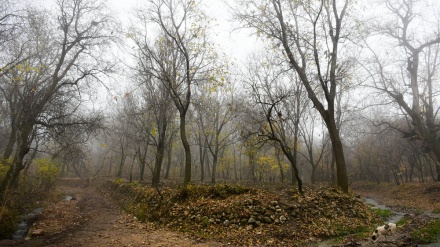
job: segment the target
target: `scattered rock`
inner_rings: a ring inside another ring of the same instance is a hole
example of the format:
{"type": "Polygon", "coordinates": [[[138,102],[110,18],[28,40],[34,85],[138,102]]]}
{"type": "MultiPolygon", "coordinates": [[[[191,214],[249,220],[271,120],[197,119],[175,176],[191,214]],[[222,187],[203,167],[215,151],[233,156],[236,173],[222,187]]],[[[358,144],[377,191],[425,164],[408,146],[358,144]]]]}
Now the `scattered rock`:
{"type": "Polygon", "coordinates": [[[43,236],[45,234],[44,230],[40,229],[36,228],[38,229],[34,229],[30,232],[30,236],[32,237],[36,237],[43,236]]]}
{"type": "Polygon", "coordinates": [[[282,222],[286,221],[288,219],[286,217],[282,215],[283,216],[280,216],[279,220],[282,222]]]}
{"type": "Polygon", "coordinates": [[[248,224],[253,224],[257,221],[252,217],[250,219],[249,217],[248,224]]]}

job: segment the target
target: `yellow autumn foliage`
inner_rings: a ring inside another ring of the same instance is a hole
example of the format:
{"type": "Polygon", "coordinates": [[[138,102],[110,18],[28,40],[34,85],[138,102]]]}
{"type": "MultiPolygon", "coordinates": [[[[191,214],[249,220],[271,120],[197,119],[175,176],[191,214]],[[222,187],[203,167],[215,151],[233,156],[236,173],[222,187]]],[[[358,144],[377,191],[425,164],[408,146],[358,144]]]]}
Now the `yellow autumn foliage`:
{"type": "Polygon", "coordinates": [[[35,163],[37,168],[36,173],[39,184],[40,187],[45,190],[48,190],[53,187],[57,179],[61,172],[60,165],[55,162],[51,159],[47,158],[40,158],[34,160],[35,163]]]}

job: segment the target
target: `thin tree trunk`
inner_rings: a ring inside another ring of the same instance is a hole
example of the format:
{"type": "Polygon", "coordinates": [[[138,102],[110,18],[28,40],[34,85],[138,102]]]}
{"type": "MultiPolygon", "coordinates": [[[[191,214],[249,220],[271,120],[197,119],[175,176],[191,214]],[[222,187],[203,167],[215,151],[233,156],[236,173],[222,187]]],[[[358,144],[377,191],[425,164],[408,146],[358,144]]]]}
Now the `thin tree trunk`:
{"type": "Polygon", "coordinates": [[[199,159],[201,171],[201,183],[204,183],[205,177],[205,173],[204,160],[205,152],[202,143],[201,136],[199,136],[199,159]]]}
{"type": "Polygon", "coordinates": [[[289,151],[282,147],[282,149],[284,153],[288,159],[290,161],[293,173],[295,179],[292,178],[292,180],[296,180],[297,184],[298,190],[302,195],[303,193],[302,181],[299,175],[299,172],[297,167],[297,163],[295,157],[289,151]]]}
{"type": "Polygon", "coordinates": [[[284,183],[284,173],[282,165],[281,156],[280,158],[280,153],[278,152],[276,152],[276,158],[278,166],[280,170],[281,182],[284,183]]]}
{"type": "Polygon", "coordinates": [[[16,143],[17,133],[17,128],[15,124],[11,124],[12,126],[11,132],[9,137],[8,142],[6,146],[5,153],[4,151],[3,157],[5,160],[9,158],[12,154],[14,145],[16,143]]]}
{"type": "Polygon", "coordinates": [[[118,168],[117,175],[115,175],[119,178],[121,178],[122,177],[123,169],[125,162],[126,157],[125,152],[125,148],[121,143],[121,157],[120,162],[118,168]]]}
{"type": "Polygon", "coordinates": [[[211,183],[214,184],[216,183],[216,173],[217,167],[218,155],[216,154],[214,155],[213,156],[213,161],[212,170],[211,183]]]}
{"type": "Polygon", "coordinates": [[[156,187],[159,185],[160,181],[160,175],[162,168],[163,159],[165,152],[166,132],[167,127],[166,116],[164,113],[161,113],[161,121],[162,125],[159,132],[157,149],[156,150],[156,160],[152,178],[152,186],[156,187]]]}
{"type": "Polygon", "coordinates": [[[185,155],[184,174],[184,181],[183,183],[185,187],[191,182],[191,152],[189,143],[186,134],[186,112],[184,112],[180,114],[180,132],[182,144],[184,148],[185,155]]]}
{"type": "Polygon", "coordinates": [[[172,159],[172,143],[170,143],[168,148],[168,152],[167,156],[168,155],[166,170],[165,174],[164,179],[168,179],[169,177],[169,173],[171,165],[172,159]]]}
{"type": "Polygon", "coordinates": [[[136,154],[134,155],[133,156],[131,164],[130,169],[129,181],[132,182],[133,180],[133,171],[134,163],[136,158],[136,154]]]}

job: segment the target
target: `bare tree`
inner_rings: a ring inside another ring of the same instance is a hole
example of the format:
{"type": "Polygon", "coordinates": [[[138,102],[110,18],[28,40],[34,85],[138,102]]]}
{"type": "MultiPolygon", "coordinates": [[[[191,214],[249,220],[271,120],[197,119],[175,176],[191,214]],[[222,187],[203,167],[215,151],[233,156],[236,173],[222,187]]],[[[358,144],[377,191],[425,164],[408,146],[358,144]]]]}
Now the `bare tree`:
{"type": "Polygon", "coordinates": [[[280,46],[285,59],[295,71],[306,90],[309,98],[325,123],[328,130],[337,167],[337,184],[344,192],[348,192],[348,178],[342,142],[335,115],[336,109],[335,98],[339,82],[345,75],[345,66],[341,63],[340,54],[340,45],[346,38],[346,16],[351,0],[345,0],[341,1],[337,0],[305,1],[283,1],[279,0],[263,1],[256,1],[242,0],[238,2],[242,8],[235,8],[235,17],[246,27],[254,29],[256,34],[269,40],[277,51],[280,46]],[[321,100],[318,96],[319,91],[325,99],[321,100]]]}
{"type": "Polygon", "coordinates": [[[0,60],[0,77],[6,73],[18,63],[23,62],[23,46],[17,47],[20,52],[10,53],[10,46],[13,41],[18,38],[23,27],[24,22],[24,18],[20,15],[23,14],[24,10],[17,9],[19,5],[13,1],[8,0],[4,0],[0,7],[0,53],[1,51],[0,60]]]}
{"type": "Polygon", "coordinates": [[[203,141],[200,144],[210,152],[212,156],[212,170],[211,183],[216,183],[217,167],[220,154],[225,150],[227,146],[231,145],[234,141],[233,137],[236,133],[237,129],[231,125],[233,121],[237,116],[233,100],[233,89],[232,85],[226,85],[229,83],[224,83],[224,85],[216,85],[208,84],[208,88],[201,88],[194,103],[197,115],[199,129],[197,130],[202,136],[203,141]]]}
{"type": "MultiPolygon", "coordinates": [[[[388,40],[392,44],[381,42],[386,45],[371,49],[374,62],[365,66],[372,80],[373,87],[386,95],[407,118],[407,127],[395,126],[395,128],[400,130],[406,138],[422,142],[426,151],[435,162],[437,173],[436,181],[440,181],[440,151],[439,124],[437,118],[439,107],[435,99],[440,89],[435,85],[438,78],[438,69],[440,65],[440,44],[438,12],[433,13],[436,18],[434,22],[429,21],[428,14],[426,18],[421,13],[415,12],[420,9],[415,0],[391,1],[384,2],[392,19],[389,23],[380,24],[379,31],[383,40],[388,40]],[[395,54],[395,60],[390,59],[387,53],[392,48],[395,54]],[[384,47],[388,50],[379,50],[384,47]]],[[[438,11],[439,5],[431,5],[435,2],[430,2],[431,9],[438,11]]],[[[386,124],[392,124],[389,120],[386,124]]],[[[374,46],[367,42],[370,47],[374,46]]]]}
{"type": "Polygon", "coordinates": [[[291,80],[295,80],[285,71],[280,71],[278,66],[279,60],[269,55],[262,57],[253,56],[248,66],[248,71],[246,77],[246,83],[251,89],[251,96],[255,103],[256,113],[253,117],[255,122],[253,127],[258,129],[248,131],[253,132],[259,136],[262,141],[271,141],[276,143],[290,162],[292,170],[292,182],[297,182],[299,191],[302,193],[302,181],[300,177],[297,162],[297,156],[299,136],[299,122],[304,108],[301,102],[301,85],[290,84],[291,80]]]}
{"type": "MultiPolygon", "coordinates": [[[[300,133],[304,143],[306,154],[301,153],[307,161],[311,166],[312,170],[310,179],[312,184],[316,184],[316,173],[319,166],[323,160],[323,156],[325,153],[325,149],[330,139],[326,136],[322,135],[320,140],[316,141],[317,137],[316,132],[319,123],[316,115],[310,108],[303,116],[300,126],[300,133]]],[[[324,126],[321,127],[324,128],[324,126]]]]}
{"type": "Polygon", "coordinates": [[[170,96],[175,106],[179,112],[180,122],[180,136],[185,152],[185,161],[184,186],[191,182],[191,150],[186,131],[187,114],[190,108],[192,90],[196,83],[200,83],[207,80],[210,76],[210,66],[215,58],[212,47],[208,40],[208,25],[207,18],[204,13],[200,10],[197,1],[181,0],[176,1],[168,0],[149,0],[148,11],[139,11],[137,17],[140,21],[146,25],[149,23],[154,25],[159,30],[157,40],[153,43],[145,39],[145,29],[136,31],[132,37],[146,61],[149,75],[163,83],[165,89],[169,91],[170,96]]]}
{"type": "Polygon", "coordinates": [[[66,118],[66,116],[74,116],[79,111],[81,103],[73,104],[65,111],[57,111],[55,105],[59,103],[65,104],[69,98],[81,102],[81,94],[86,88],[91,79],[99,79],[98,75],[110,69],[103,59],[105,49],[110,43],[112,19],[101,2],[80,0],[68,1],[59,0],[57,4],[59,12],[57,18],[52,18],[48,12],[31,9],[27,11],[25,30],[20,38],[16,39],[10,47],[12,51],[17,50],[17,55],[22,51],[13,47],[22,47],[25,43],[26,60],[13,67],[1,78],[0,91],[8,104],[11,130],[7,147],[2,158],[7,159],[11,157],[10,168],[0,187],[1,195],[16,182],[20,171],[25,167],[24,158],[28,153],[40,127],[48,129],[85,125],[90,124],[79,118],[66,118]]]}

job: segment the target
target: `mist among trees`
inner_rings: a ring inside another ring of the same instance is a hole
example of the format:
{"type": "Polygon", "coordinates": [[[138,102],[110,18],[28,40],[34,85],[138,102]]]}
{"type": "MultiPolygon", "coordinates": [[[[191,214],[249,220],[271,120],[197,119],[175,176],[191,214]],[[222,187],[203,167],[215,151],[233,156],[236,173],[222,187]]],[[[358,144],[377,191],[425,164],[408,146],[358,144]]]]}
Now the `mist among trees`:
{"type": "Polygon", "coordinates": [[[209,1],[183,0],[149,0],[135,6],[126,15],[130,21],[118,19],[109,2],[84,0],[55,0],[51,6],[35,6],[31,3],[7,1],[0,6],[0,198],[4,199],[9,192],[20,183],[20,177],[36,175],[42,159],[50,159],[60,172],[60,176],[90,179],[104,177],[146,182],[156,187],[166,182],[181,184],[230,182],[263,184],[268,183],[291,184],[301,192],[304,184],[334,184],[346,193],[354,180],[402,183],[412,181],[440,181],[439,90],[440,42],[440,6],[437,1],[397,0],[365,2],[347,0],[300,1],[256,0],[224,1],[232,18],[228,24],[237,32],[248,31],[259,41],[245,60],[237,61],[221,47],[227,38],[218,37],[216,20],[209,13],[209,1]]]}

